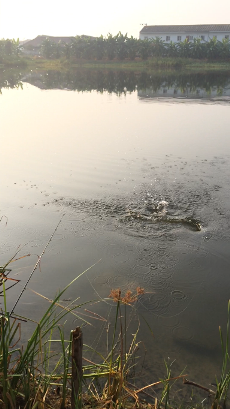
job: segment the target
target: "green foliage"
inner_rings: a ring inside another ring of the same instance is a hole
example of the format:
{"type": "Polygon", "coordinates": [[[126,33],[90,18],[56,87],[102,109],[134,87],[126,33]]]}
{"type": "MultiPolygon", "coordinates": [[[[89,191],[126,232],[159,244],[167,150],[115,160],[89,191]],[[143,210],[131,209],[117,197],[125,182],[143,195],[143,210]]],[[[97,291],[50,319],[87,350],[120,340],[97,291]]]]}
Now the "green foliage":
{"type": "MultiPolygon", "coordinates": [[[[204,42],[197,38],[190,42],[187,38],[185,41],[177,43],[170,42],[170,43],[165,42],[159,37],[152,39],[140,40],[126,34],[119,33],[114,36],[110,33],[105,37],[76,36],[71,43],[65,44],[52,42],[49,38],[46,38],[41,45],[41,53],[47,59],[58,59],[63,57],[69,61],[78,60],[112,60],[116,59],[121,61],[127,58],[133,61],[137,56],[145,60],[154,57],[184,58],[205,59],[213,60],[220,59],[230,59],[230,43],[229,39],[225,39],[221,42],[214,37],[208,41],[204,42]]],[[[19,44],[19,40],[2,39],[0,42],[0,63],[3,63],[6,57],[16,57],[21,53],[19,44]]]]}
{"type": "MultiPolygon", "coordinates": [[[[133,37],[129,38],[127,34],[124,35],[120,32],[114,36],[110,33],[105,37],[101,36],[97,38],[86,36],[76,36],[70,45],[61,46],[58,52],[59,55],[71,60],[72,58],[91,60],[99,60],[106,59],[110,60],[117,59],[122,61],[126,58],[133,60],[138,56],[145,60],[152,57],[177,57],[201,59],[226,59],[230,58],[230,43],[228,39],[224,39],[222,42],[217,41],[215,37],[206,42],[202,42],[200,39],[196,38],[191,42],[187,39],[183,42],[175,43],[171,42],[167,43],[160,38],[140,40],[133,37]]],[[[43,54],[46,58],[58,58],[56,50],[57,45],[51,43],[47,38],[42,44],[43,54]]]]}
{"type": "MultiPolygon", "coordinates": [[[[82,322],[86,322],[77,315],[75,310],[81,308],[82,304],[76,303],[77,299],[65,307],[60,304],[60,298],[64,293],[83,273],[79,275],[61,291],[57,295],[53,300],[48,300],[50,304],[40,321],[36,324],[35,329],[27,343],[24,347],[19,347],[20,336],[21,332],[21,322],[30,320],[24,317],[20,317],[14,314],[14,307],[10,314],[7,308],[6,285],[7,281],[18,281],[8,277],[11,270],[7,266],[14,261],[14,256],[10,261],[0,268],[0,285],[2,288],[3,302],[4,308],[0,310],[0,406],[6,409],[19,407],[34,408],[38,405],[40,393],[43,397],[51,383],[58,370],[60,372],[59,379],[62,380],[62,409],[65,405],[67,385],[67,378],[70,358],[71,341],[67,341],[67,348],[65,345],[64,335],[59,326],[67,314],[72,314],[82,322]],[[62,354],[53,371],[49,369],[49,362],[52,356],[50,345],[54,342],[53,337],[54,332],[59,330],[62,354]]],[[[19,299],[26,286],[25,286],[19,295],[15,305],[16,306],[19,299]]],[[[52,238],[53,234],[47,244],[45,250],[52,238]]],[[[43,256],[45,249],[39,258],[43,256]]],[[[36,267],[36,263],[31,275],[36,267]]]]}
{"type": "Polygon", "coordinates": [[[41,51],[43,56],[48,59],[53,57],[54,58],[60,58],[61,53],[60,50],[60,45],[53,42],[48,38],[46,38],[43,42],[41,47],[41,51]]]}
{"type": "Polygon", "coordinates": [[[228,306],[228,315],[226,332],[225,343],[224,340],[223,334],[221,328],[222,327],[219,327],[219,331],[220,335],[222,351],[223,356],[222,367],[220,378],[220,380],[216,379],[216,388],[215,400],[213,404],[213,409],[215,409],[219,407],[221,400],[223,400],[223,406],[225,407],[228,392],[230,383],[230,371],[229,367],[230,363],[229,348],[229,335],[230,305],[230,301],[229,299],[228,306]]]}

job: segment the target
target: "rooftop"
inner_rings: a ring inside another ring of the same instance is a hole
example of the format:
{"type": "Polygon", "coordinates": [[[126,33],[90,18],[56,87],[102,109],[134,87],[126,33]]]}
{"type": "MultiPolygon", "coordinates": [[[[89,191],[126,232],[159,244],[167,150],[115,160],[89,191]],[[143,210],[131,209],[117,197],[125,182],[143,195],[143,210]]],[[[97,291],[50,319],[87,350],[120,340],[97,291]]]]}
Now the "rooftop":
{"type": "Polygon", "coordinates": [[[230,32],[230,24],[199,24],[197,25],[162,25],[144,26],[140,32],[141,33],[145,34],[150,33],[170,33],[175,32],[179,33],[198,32],[230,32]]]}
{"type": "Polygon", "coordinates": [[[74,39],[74,37],[61,37],[42,35],[40,35],[35,38],[35,39],[27,41],[24,44],[25,47],[30,46],[37,47],[41,46],[42,42],[46,39],[49,39],[51,42],[59,44],[58,43],[66,44],[71,43],[74,39]]]}

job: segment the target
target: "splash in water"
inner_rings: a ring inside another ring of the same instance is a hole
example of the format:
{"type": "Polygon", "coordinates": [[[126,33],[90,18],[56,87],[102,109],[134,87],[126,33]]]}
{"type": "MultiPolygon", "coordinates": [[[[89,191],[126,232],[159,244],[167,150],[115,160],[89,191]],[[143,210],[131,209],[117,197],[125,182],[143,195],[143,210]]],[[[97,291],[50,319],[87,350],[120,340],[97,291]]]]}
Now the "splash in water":
{"type": "Polygon", "coordinates": [[[158,214],[163,216],[166,215],[167,211],[168,202],[163,200],[159,202],[158,203],[156,207],[157,212],[158,214]]]}

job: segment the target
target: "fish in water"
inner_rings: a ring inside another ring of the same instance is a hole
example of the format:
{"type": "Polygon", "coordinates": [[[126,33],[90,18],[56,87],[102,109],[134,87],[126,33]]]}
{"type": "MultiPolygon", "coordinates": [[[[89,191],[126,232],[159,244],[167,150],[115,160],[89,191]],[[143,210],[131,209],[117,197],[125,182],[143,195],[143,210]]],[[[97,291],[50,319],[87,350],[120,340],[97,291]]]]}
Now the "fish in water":
{"type": "Polygon", "coordinates": [[[159,213],[153,209],[152,213],[153,214],[149,215],[131,210],[128,210],[128,212],[125,216],[132,219],[135,219],[152,223],[159,222],[175,223],[188,225],[193,228],[197,231],[201,231],[201,225],[196,219],[192,218],[181,218],[177,217],[169,216],[166,215],[165,211],[160,211],[159,213]]]}

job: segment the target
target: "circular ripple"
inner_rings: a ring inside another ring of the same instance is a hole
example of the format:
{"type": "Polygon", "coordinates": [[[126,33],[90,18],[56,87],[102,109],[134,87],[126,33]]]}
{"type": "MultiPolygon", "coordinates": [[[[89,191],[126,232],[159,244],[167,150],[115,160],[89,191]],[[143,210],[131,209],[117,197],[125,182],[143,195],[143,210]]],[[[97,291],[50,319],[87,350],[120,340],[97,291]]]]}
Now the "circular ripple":
{"type": "Polygon", "coordinates": [[[185,341],[190,340],[193,338],[193,334],[191,329],[188,327],[182,326],[178,326],[173,329],[173,334],[176,339],[177,340],[181,340],[185,341]]]}
{"type": "Polygon", "coordinates": [[[173,290],[171,293],[173,300],[183,300],[187,298],[186,296],[182,291],[178,290],[173,290]]]}

